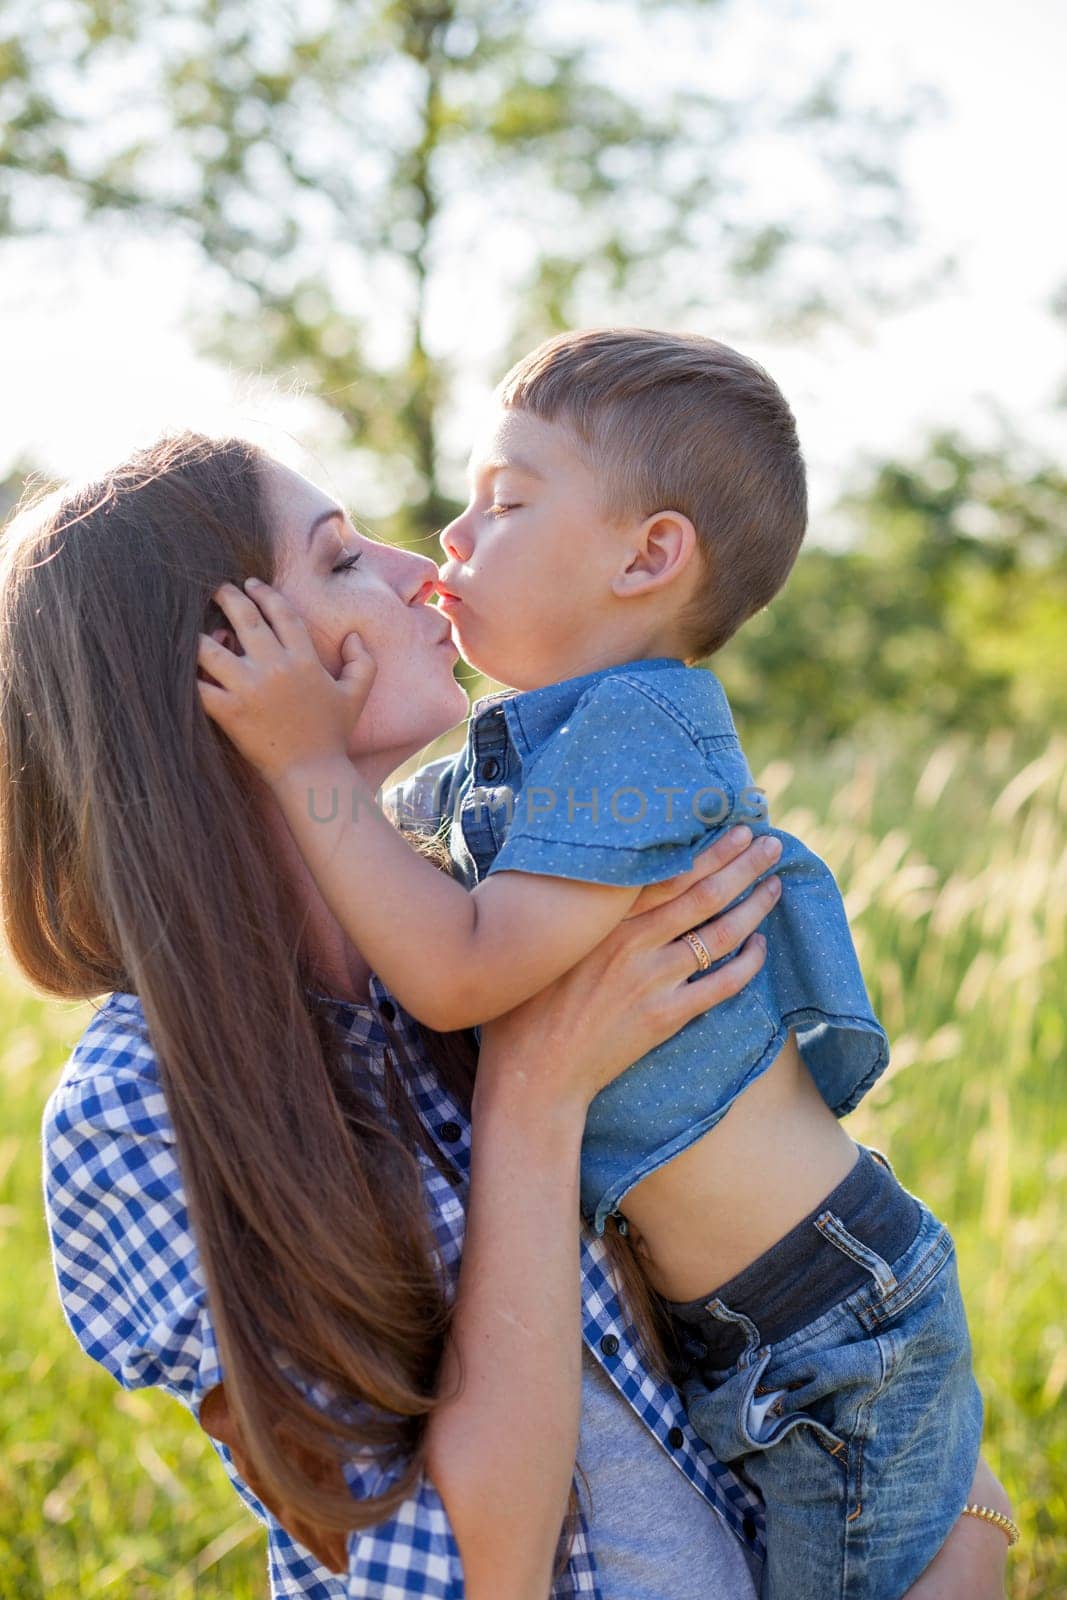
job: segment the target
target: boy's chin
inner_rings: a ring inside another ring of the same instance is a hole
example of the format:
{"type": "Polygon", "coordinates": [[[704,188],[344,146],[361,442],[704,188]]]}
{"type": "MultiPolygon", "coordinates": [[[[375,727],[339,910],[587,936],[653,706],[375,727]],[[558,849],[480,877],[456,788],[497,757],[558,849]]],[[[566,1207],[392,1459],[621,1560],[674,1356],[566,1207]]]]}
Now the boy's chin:
{"type": "Polygon", "coordinates": [[[470,645],[463,637],[459,630],[455,628],[453,637],[460,654],[465,663],[483,676],[509,688],[519,687],[511,673],[515,664],[509,659],[506,651],[487,650],[476,645],[470,645]]]}

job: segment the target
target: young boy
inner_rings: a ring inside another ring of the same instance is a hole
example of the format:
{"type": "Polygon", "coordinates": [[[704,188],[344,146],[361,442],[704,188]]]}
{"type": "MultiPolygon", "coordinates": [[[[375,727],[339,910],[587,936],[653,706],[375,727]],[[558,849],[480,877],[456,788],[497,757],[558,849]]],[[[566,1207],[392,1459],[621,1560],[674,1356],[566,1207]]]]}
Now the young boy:
{"type": "MultiPolygon", "coordinates": [[[[634,1231],[649,1280],[688,1331],[690,1420],[722,1460],[739,1465],[765,1495],[768,1532],[763,1594],[771,1600],[897,1600],[931,1560],[964,1506],[979,1451],[981,1413],[949,1234],[873,1154],[854,1145],[838,1122],[887,1066],[887,1040],[867,998],[839,891],[826,865],[798,840],[771,828],[716,677],[690,664],[714,653],[784,584],[806,531],[806,481],[792,413],[772,380],[751,361],[714,341],[632,329],[560,336],[518,363],[498,389],[496,415],[471,460],[471,503],[444,532],[439,602],[468,661],[513,689],[476,704],[463,754],[427,769],[397,795],[398,821],[419,828],[450,818],[451,878],[418,855],[361,790],[338,737],[313,732],[336,725],[336,686],[324,672],[300,691],[298,718],[244,674],[232,702],[271,711],[269,740],[212,712],[269,779],[332,911],[399,1000],[421,1021],[443,1030],[480,1023],[513,1007],[570,967],[626,917],[641,887],[682,872],[718,833],[740,822],[780,843],[781,900],[765,921],[766,964],[741,993],[692,1023],[609,1085],[590,1106],[582,1158],[582,1209],[599,1232],[609,1216],[634,1231]],[[308,796],[341,783],[355,804],[324,826],[308,796]]],[[[281,596],[250,579],[250,592],[270,622],[294,625],[281,596]]],[[[694,978],[731,956],[690,933],[694,978]]]]}

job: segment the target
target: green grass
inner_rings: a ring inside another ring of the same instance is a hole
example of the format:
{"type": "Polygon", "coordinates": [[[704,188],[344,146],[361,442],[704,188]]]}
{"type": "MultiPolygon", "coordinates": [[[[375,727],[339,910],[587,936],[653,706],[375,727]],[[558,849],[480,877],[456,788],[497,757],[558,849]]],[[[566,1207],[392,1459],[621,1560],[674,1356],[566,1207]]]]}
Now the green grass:
{"type": "MultiPolygon", "coordinates": [[[[800,833],[829,860],[843,883],[871,992],[894,1040],[892,1069],[851,1120],[852,1132],[890,1151],[899,1174],[954,1227],[987,1415],[987,1452],[1013,1496],[1024,1538],[1011,1560],[1011,1600],[1036,1600],[1067,1591],[1067,1257],[1063,1245],[1067,1183],[1067,1098],[1062,1090],[1067,982],[1067,748],[1060,743],[1023,761],[1005,735],[976,745],[953,741],[922,757],[898,751],[835,751],[794,771],[781,762],[762,768],[779,824],[800,833]]],[[[0,972],[0,1233],[0,1600],[93,1600],[97,1596],[257,1600],[266,1595],[263,1543],[191,1419],[160,1394],[125,1395],[78,1352],[57,1308],[43,1229],[37,1140],[41,1106],[89,1010],[40,1001],[0,972]]]]}
{"type": "Polygon", "coordinates": [[[49,1261],[40,1195],[39,1122],[41,1106],[70,1048],[91,1014],[90,1009],[39,1001],[6,976],[0,978],[0,1127],[0,1227],[3,1245],[0,1278],[0,1596],[7,1600],[94,1600],[98,1596],[258,1600],[267,1594],[264,1552],[258,1526],[237,1502],[210,1447],[181,1407],[157,1392],[125,1393],[79,1352],[60,1314],[49,1261]]]}

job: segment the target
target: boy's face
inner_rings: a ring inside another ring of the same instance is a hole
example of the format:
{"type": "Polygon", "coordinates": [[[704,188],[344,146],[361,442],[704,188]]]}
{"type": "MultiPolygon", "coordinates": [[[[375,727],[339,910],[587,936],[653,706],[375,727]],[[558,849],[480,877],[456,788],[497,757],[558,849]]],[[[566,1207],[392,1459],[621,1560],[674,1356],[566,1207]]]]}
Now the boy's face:
{"type": "Polygon", "coordinates": [[[517,689],[533,688],[598,669],[612,660],[618,608],[611,591],[612,578],[627,565],[626,528],[604,514],[600,481],[579,455],[566,425],[546,422],[524,411],[498,408],[476,443],[469,462],[470,500],[468,506],[440,535],[446,559],[440,574],[440,607],[453,623],[455,640],[466,660],[489,676],[517,689]]]}

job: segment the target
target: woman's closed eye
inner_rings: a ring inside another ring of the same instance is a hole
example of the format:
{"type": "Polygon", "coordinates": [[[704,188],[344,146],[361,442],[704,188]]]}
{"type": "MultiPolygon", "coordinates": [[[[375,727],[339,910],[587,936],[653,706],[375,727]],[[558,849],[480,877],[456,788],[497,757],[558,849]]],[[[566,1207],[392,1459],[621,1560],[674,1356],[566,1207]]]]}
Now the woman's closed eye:
{"type": "Polygon", "coordinates": [[[487,508],[487,515],[494,516],[499,516],[511,511],[521,508],[520,503],[505,503],[495,502],[487,508]]]}
{"type": "Polygon", "coordinates": [[[362,551],[356,551],[346,555],[346,557],[331,569],[333,573],[338,573],[353,569],[362,558],[362,551]]]}

